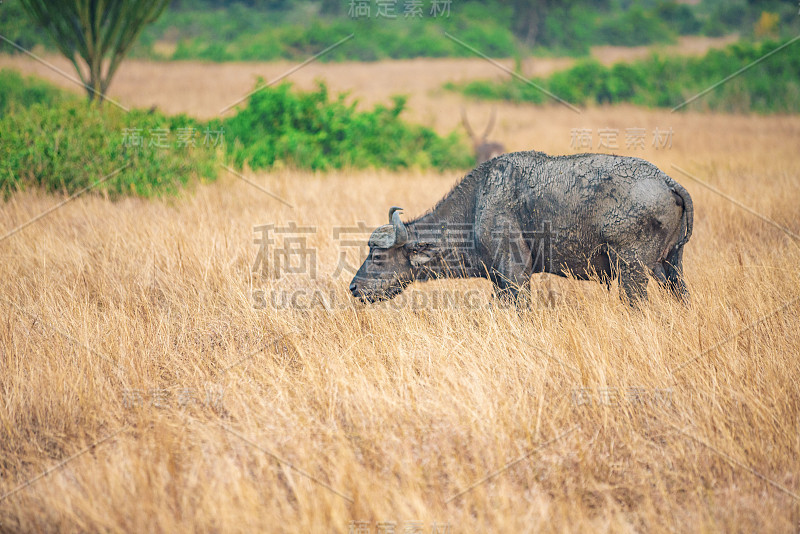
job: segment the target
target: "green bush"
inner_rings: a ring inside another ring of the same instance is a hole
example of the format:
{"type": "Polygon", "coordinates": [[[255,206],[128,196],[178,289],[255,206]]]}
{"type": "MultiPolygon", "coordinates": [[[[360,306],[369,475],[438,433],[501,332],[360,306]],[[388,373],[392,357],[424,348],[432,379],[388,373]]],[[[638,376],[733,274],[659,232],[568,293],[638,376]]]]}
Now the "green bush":
{"type": "Polygon", "coordinates": [[[597,13],[574,5],[570,7],[563,7],[559,6],[552,9],[544,22],[542,32],[538,37],[538,43],[542,46],[554,51],[574,55],[585,55],[589,53],[591,45],[597,44],[595,30],[597,13]]]}
{"type": "Polygon", "coordinates": [[[0,116],[27,108],[34,104],[39,103],[51,106],[69,99],[77,99],[78,97],[64,92],[48,83],[32,77],[23,77],[18,72],[8,69],[0,69],[0,116]]]}
{"type": "Polygon", "coordinates": [[[673,32],[665,24],[663,20],[655,13],[646,11],[638,5],[633,7],[603,21],[599,25],[595,41],[620,46],[633,46],[672,41],[673,32]]]}
{"type": "MultiPolygon", "coordinates": [[[[569,69],[555,73],[546,79],[536,79],[532,81],[572,104],[632,102],[641,105],[657,107],[671,107],[676,106],[779,47],[781,43],[766,41],[761,43],[738,43],[721,50],[712,50],[702,57],[663,57],[655,54],[644,60],[606,67],[593,60],[581,61],[569,69]]],[[[691,109],[711,109],[730,112],[800,112],[800,55],[797,51],[800,44],[793,44],[754,66],[730,81],[721,85],[688,106],[691,109]]],[[[515,80],[498,82],[476,81],[461,85],[447,84],[446,89],[456,90],[474,98],[506,100],[539,104],[550,99],[541,91],[515,80]]]]}
{"type": "Polygon", "coordinates": [[[429,128],[406,123],[399,118],[405,106],[405,97],[395,97],[392,107],[377,106],[371,111],[359,112],[340,95],[332,99],[324,85],[311,92],[292,92],[288,84],[256,90],[247,105],[230,118],[202,122],[183,115],[170,116],[137,109],[127,113],[108,104],[99,107],[41,81],[22,77],[12,71],[0,71],[0,192],[5,197],[28,186],[71,194],[89,185],[112,196],[129,195],[148,197],[174,193],[193,179],[212,180],[217,176],[219,152],[224,151],[235,166],[261,169],[281,165],[318,170],[337,168],[467,168],[475,163],[470,150],[456,133],[443,138],[429,128]],[[118,169],[124,170],[95,187],[97,181],[118,169]]]}
{"type": "Polygon", "coordinates": [[[127,113],[107,105],[101,109],[82,100],[66,98],[18,108],[0,118],[0,190],[5,198],[14,191],[33,186],[46,190],[71,193],[93,184],[111,172],[124,167],[122,171],[95,188],[115,197],[121,195],[154,196],[173,193],[195,176],[212,180],[217,174],[216,150],[197,141],[195,147],[181,146],[174,134],[180,128],[200,130],[204,125],[184,116],[169,117],[159,114],[135,110],[127,113]],[[164,149],[152,144],[152,132],[169,130],[164,149]],[[137,146],[136,137],[141,138],[141,146],[137,146]]]}
{"type": "Polygon", "coordinates": [[[674,29],[679,35],[692,35],[697,34],[701,31],[702,25],[701,21],[697,18],[692,8],[688,5],[670,1],[663,1],[658,3],[654,11],[655,16],[669,27],[674,29]]]}
{"type": "Polygon", "coordinates": [[[795,37],[800,31],[800,17],[798,17],[798,6],[796,2],[789,2],[782,0],[703,0],[695,9],[696,15],[702,26],[700,32],[706,35],[717,36],[735,32],[747,37],[755,37],[754,28],[763,12],[778,14],[780,21],[777,28],[778,33],[781,38],[795,37]]]}
{"type": "Polygon", "coordinates": [[[247,105],[234,116],[224,121],[227,154],[234,165],[240,168],[246,164],[255,169],[284,165],[317,170],[348,167],[360,168],[377,167],[393,169],[412,167],[425,168],[467,168],[475,163],[470,150],[455,133],[443,138],[430,129],[402,121],[399,117],[405,106],[405,97],[395,97],[392,107],[378,105],[371,111],[356,111],[356,103],[346,104],[344,94],[331,99],[325,85],[320,83],[317,90],[308,92],[293,92],[289,84],[262,88],[252,94],[247,105]]]}

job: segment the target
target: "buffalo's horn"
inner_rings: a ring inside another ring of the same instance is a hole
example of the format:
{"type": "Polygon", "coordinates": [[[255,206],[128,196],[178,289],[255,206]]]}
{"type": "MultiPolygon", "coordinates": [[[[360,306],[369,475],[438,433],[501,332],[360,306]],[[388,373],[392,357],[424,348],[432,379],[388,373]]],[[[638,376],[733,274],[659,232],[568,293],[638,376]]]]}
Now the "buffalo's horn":
{"type": "Polygon", "coordinates": [[[403,208],[397,207],[392,207],[389,211],[389,219],[395,231],[395,241],[394,246],[397,247],[401,246],[408,241],[408,232],[405,226],[401,221],[399,213],[403,208]]]}

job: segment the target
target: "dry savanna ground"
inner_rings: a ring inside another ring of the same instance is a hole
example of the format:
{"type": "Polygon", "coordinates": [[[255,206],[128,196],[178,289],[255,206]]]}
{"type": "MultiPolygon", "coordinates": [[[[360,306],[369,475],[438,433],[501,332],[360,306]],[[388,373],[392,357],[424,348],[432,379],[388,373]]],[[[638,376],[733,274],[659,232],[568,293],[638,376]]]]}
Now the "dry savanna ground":
{"type": "MultiPolygon", "coordinates": [[[[0,241],[0,399],[0,532],[149,531],[389,532],[393,523],[397,532],[796,532],[800,521],[800,285],[798,117],[733,116],[646,110],[628,106],[586,109],[579,115],[565,108],[499,105],[496,137],[512,149],[534,148],[560,154],[573,152],[571,130],[588,128],[596,151],[601,127],[620,131],[615,152],[648,158],[690,189],[696,208],[694,234],[685,251],[685,268],[693,303],[683,307],[650,283],[650,301],[634,311],[597,283],[534,276],[534,306],[525,312],[494,306],[486,281],[438,281],[417,285],[393,302],[367,307],[353,304],[347,293],[351,267],[359,263],[364,233],[336,234],[336,230],[383,224],[390,205],[404,206],[409,217],[421,213],[451,188],[459,173],[358,171],[318,174],[288,170],[247,174],[257,185],[284,200],[287,205],[229,173],[176,199],[111,201],[88,193],[0,241]],[[252,273],[258,252],[256,226],[288,227],[292,222],[308,233],[273,234],[264,272],[252,273]],[[306,251],[283,271],[274,266],[285,237],[305,239],[306,251]],[[785,232],[686,176],[675,165],[794,233],[785,232]],[[626,128],[644,128],[647,136],[644,148],[626,148],[626,128]],[[653,132],[672,128],[672,147],[652,147],[653,132]]],[[[5,235],[60,201],[34,191],[13,196],[0,210],[0,235],[5,235]]],[[[447,131],[462,100],[429,87],[414,94],[412,113],[447,131]]],[[[164,84],[151,97],[164,110],[203,98],[202,66],[194,65],[195,83],[189,90],[164,84]]],[[[174,66],[149,65],[150,84],[169,79],[174,66]]],[[[137,87],[121,76],[114,91],[134,95],[137,87]]],[[[194,111],[207,116],[227,103],[220,99],[194,111]]],[[[489,105],[475,105],[477,122],[488,115],[489,105]]],[[[330,84],[348,85],[344,72],[330,84]]],[[[377,73],[400,67],[377,64],[377,73]]]]}

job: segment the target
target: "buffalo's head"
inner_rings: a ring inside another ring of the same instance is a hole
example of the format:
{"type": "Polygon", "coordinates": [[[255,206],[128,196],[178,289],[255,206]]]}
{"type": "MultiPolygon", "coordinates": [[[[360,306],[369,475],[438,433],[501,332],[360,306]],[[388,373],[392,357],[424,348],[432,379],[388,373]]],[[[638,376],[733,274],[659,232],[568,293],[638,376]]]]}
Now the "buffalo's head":
{"type": "Polygon", "coordinates": [[[351,293],[365,303],[391,299],[403,291],[403,289],[415,279],[425,277],[421,275],[431,260],[437,256],[436,244],[410,238],[408,229],[400,219],[399,211],[403,208],[393,207],[389,210],[389,224],[377,228],[369,238],[369,254],[350,284],[351,293]]]}

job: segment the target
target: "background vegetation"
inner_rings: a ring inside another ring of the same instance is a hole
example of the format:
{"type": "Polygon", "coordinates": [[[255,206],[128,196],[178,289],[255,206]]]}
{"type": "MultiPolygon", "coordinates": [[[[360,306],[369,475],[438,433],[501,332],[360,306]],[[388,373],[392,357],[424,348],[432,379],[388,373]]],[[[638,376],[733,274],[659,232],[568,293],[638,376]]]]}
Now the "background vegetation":
{"type": "Polygon", "coordinates": [[[331,99],[324,83],[311,92],[290,91],[290,85],[258,89],[233,117],[202,122],[184,115],[168,116],[156,111],[134,110],[128,113],[108,104],[101,109],[35,78],[24,78],[9,69],[0,71],[0,189],[6,194],[33,185],[52,191],[72,192],[91,184],[116,169],[131,164],[98,188],[112,195],[125,194],[149,196],[176,191],[179,185],[188,183],[191,178],[212,179],[217,176],[217,163],[226,155],[235,166],[262,169],[277,166],[323,170],[334,168],[467,168],[474,164],[474,157],[458,133],[443,138],[428,128],[409,124],[400,119],[406,100],[397,96],[391,109],[380,105],[369,111],[355,111],[356,103],[346,104],[344,94],[331,99]],[[182,142],[179,132],[192,137],[182,142]]]}
{"type": "Polygon", "coordinates": [[[356,102],[347,104],[343,94],[331,99],[325,84],[320,83],[316,91],[304,92],[291,92],[289,84],[259,90],[250,97],[248,105],[233,117],[224,121],[224,126],[231,138],[226,151],[236,166],[241,167],[245,164],[255,169],[268,168],[276,164],[321,170],[346,167],[359,168],[368,167],[394,169],[413,167],[422,168],[467,168],[475,163],[470,149],[455,132],[444,139],[429,128],[407,124],[399,118],[407,100],[403,97],[395,97],[393,107],[378,105],[371,111],[356,111],[356,102]]]}
{"type": "MultiPolygon", "coordinates": [[[[736,43],[722,50],[712,50],[702,57],[667,57],[655,54],[646,59],[629,63],[618,63],[608,68],[595,60],[585,60],[570,68],[553,74],[545,79],[536,79],[535,83],[570,103],[577,104],[599,103],[606,104],[625,102],[654,107],[674,107],[779,47],[782,43],[767,40],[759,43],[736,43]]],[[[797,75],[800,70],[800,42],[796,42],[706,95],[691,105],[692,109],[709,109],[732,112],[800,112],[800,79],[797,75]]],[[[551,98],[533,86],[511,79],[506,81],[474,81],[461,84],[448,83],[446,87],[460,91],[471,97],[519,102],[544,103],[551,98]]]]}
{"type": "MultiPolygon", "coordinates": [[[[740,33],[744,36],[791,36],[800,32],[796,6],[787,1],[704,0],[694,7],[671,0],[604,0],[600,2],[538,0],[534,1],[498,0],[487,2],[454,0],[450,7],[450,16],[431,16],[429,2],[423,2],[422,18],[405,18],[403,1],[396,2],[396,18],[377,17],[378,6],[372,1],[370,17],[353,17],[347,1],[268,1],[176,0],[156,22],[144,30],[132,52],[135,56],[160,59],[202,59],[211,61],[305,59],[353,32],[357,37],[326,55],[322,61],[425,57],[468,57],[473,54],[443,35],[446,30],[491,57],[508,57],[533,51],[540,54],[586,54],[592,45],[607,44],[627,46],[669,42],[679,35],[740,33]],[[762,21],[764,12],[773,17],[762,21]]],[[[0,33],[26,48],[38,45],[53,48],[53,44],[43,32],[33,26],[22,11],[17,0],[6,0],[0,8],[0,33]]],[[[4,44],[0,50],[14,51],[4,44]]]]}
{"type": "Polygon", "coordinates": [[[180,146],[174,133],[182,128],[201,134],[205,125],[184,115],[166,116],[160,113],[137,110],[126,112],[110,105],[98,108],[75,96],[31,78],[23,78],[12,71],[2,70],[0,74],[0,107],[0,189],[6,197],[12,192],[34,186],[50,191],[71,193],[90,185],[113,171],[124,167],[123,171],[96,187],[113,196],[124,194],[149,196],[175,192],[192,178],[211,179],[216,176],[216,150],[197,141],[194,145],[180,146]],[[153,147],[151,133],[165,130],[172,133],[165,138],[165,147],[153,147]],[[142,146],[134,140],[141,136],[142,146]]]}

